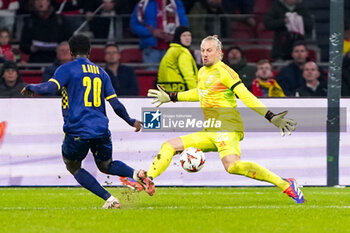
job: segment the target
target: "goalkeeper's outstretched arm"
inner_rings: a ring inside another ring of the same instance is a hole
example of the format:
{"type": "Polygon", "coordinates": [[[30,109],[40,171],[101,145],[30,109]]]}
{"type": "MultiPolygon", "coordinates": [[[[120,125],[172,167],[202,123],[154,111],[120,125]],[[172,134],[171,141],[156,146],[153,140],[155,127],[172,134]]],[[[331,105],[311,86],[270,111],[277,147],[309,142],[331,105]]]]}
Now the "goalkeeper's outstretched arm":
{"type": "Polygon", "coordinates": [[[116,96],[117,95],[111,95],[115,97],[113,97],[109,99],[108,100],[113,109],[116,114],[131,126],[135,128],[135,132],[137,132],[141,130],[143,123],[143,122],[137,120],[130,117],[124,105],[120,102],[116,96]]]}
{"type": "Polygon", "coordinates": [[[286,118],[284,118],[288,112],[286,111],[276,114],[273,114],[272,112],[268,110],[266,106],[257,98],[241,83],[237,84],[239,85],[235,85],[231,88],[237,95],[242,101],[246,106],[252,109],[258,113],[263,116],[273,124],[280,129],[281,133],[283,137],[286,131],[289,136],[292,133],[289,131],[294,131],[295,129],[296,122],[290,119],[286,118]]]}

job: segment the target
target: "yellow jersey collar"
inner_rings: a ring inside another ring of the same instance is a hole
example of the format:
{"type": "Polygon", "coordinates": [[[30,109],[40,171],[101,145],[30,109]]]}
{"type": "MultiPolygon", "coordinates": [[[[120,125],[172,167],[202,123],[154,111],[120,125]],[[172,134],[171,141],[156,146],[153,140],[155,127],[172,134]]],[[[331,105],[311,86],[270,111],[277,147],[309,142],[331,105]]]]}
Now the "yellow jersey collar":
{"type": "Polygon", "coordinates": [[[213,65],[208,67],[204,66],[205,68],[205,70],[209,71],[215,69],[217,67],[222,65],[223,63],[220,59],[218,62],[213,65]]]}

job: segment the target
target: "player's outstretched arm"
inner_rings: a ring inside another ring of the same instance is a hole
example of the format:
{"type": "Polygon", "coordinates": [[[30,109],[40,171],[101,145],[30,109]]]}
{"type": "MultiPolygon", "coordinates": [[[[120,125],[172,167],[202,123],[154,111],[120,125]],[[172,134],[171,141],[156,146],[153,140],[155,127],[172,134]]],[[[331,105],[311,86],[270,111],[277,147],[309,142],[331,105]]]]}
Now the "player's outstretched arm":
{"type": "Polygon", "coordinates": [[[280,129],[282,137],[283,136],[284,136],[286,131],[289,136],[292,133],[290,132],[295,130],[295,128],[296,122],[290,119],[286,118],[285,117],[287,113],[287,111],[281,112],[283,113],[274,114],[270,111],[268,110],[266,106],[247,89],[244,85],[245,84],[240,83],[233,88],[233,90],[238,96],[246,106],[252,109],[262,115],[273,124],[280,129]]]}
{"type": "Polygon", "coordinates": [[[59,89],[57,84],[54,82],[49,81],[39,84],[30,84],[25,87],[21,90],[21,94],[27,96],[34,96],[34,94],[36,94],[43,95],[57,92],[58,88],[59,89]]]}
{"type": "Polygon", "coordinates": [[[137,120],[130,117],[125,107],[117,98],[118,97],[114,97],[108,100],[113,109],[116,114],[124,120],[131,126],[135,128],[135,132],[137,132],[141,130],[143,123],[143,122],[137,120]]]}
{"type": "Polygon", "coordinates": [[[167,92],[161,85],[157,84],[157,86],[158,90],[152,89],[148,90],[148,92],[147,96],[155,98],[152,102],[152,104],[155,104],[158,108],[161,104],[166,103],[171,101],[175,102],[180,101],[189,101],[187,102],[194,101],[198,101],[199,99],[198,93],[198,89],[196,88],[183,92],[178,92],[180,93],[174,92],[167,92]]]}

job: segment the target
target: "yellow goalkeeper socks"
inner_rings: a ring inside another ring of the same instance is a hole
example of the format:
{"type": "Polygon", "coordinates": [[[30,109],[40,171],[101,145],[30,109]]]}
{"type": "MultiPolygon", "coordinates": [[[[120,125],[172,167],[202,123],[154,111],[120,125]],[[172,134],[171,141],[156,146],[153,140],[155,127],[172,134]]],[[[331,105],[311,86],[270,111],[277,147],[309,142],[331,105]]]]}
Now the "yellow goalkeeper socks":
{"type": "Polygon", "coordinates": [[[163,172],[164,172],[169,165],[172,159],[172,158],[176,151],[175,150],[169,143],[166,142],[162,144],[159,154],[155,157],[147,173],[147,175],[153,178],[155,178],[161,174],[163,172]]]}
{"type": "Polygon", "coordinates": [[[236,174],[241,175],[255,179],[269,182],[275,185],[280,188],[284,191],[285,190],[289,187],[289,183],[283,179],[267,169],[255,163],[247,161],[237,161],[229,166],[228,171],[231,174],[236,174]]]}

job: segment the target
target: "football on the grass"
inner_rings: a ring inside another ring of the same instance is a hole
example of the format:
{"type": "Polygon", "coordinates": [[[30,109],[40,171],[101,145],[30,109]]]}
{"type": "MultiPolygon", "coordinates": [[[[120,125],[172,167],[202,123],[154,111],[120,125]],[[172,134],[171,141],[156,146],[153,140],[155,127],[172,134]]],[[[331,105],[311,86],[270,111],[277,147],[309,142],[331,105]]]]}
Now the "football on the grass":
{"type": "Polygon", "coordinates": [[[180,162],[183,169],[189,172],[197,172],[203,168],[205,162],[205,158],[204,153],[200,150],[196,148],[192,147],[186,149],[181,153],[180,158],[180,162]]]}

